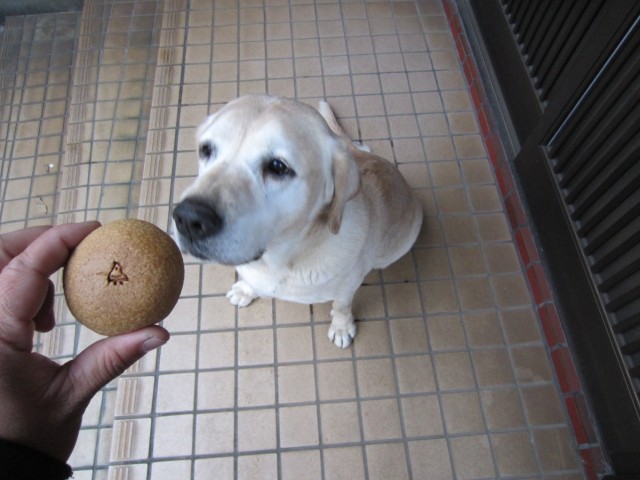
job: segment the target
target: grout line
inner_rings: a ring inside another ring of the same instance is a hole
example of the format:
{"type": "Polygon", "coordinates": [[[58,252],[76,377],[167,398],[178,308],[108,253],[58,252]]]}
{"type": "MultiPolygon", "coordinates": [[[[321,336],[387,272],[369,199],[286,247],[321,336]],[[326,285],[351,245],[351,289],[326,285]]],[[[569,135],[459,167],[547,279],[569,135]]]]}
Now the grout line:
{"type": "MultiPolygon", "coordinates": [[[[239,447],[239,391],[238,387],[239,383],[239,368],[237,368],[239,364],[239,315],[238,308],[237,305],[234,309],[235,321],[234,340],[235,344],[234,353],[234,385],[235,383],[234,392],[234,406],[233,410],[234,416],[234,451],[233,449],[234,457],[234,469],[235,479],[238,475],[238,457],[240,452],[239,447]]],[[[236,281],[240,280],[236,271],[235,276],[236,281]]]]}
{"type": "MultiPolygon", "coordinates": [[[[199,412],[198,398],[199,390],[199,379],[201,374],[200,365],[201,337],[201,328],[203,314],[202,305],[202,298],[200,294],[197,303],[197,322],[198,330],[196,334],[195,351],[194,378],[193,400],[192,423],[192,442],[191,451],[192,457],[195,457],[197,450],[197,423],[196,423],[199,412]]],[[[202,289],[204,275],[203,273],[204,267],[200,265],[199,272],[198,290],[201,295],[202,289]]],[[[191,478],[195,478],[195,462],[191,462],[191,478]]]]}
{"type": "Polygon", "coordinates": [[[274,383],[274,400],[275,426],[276,460],[278,478],[281,478],[282,474],[282,454],[280,418],[280,411],[282,407],[279,403],[278,370],[279,366],[278,355],[278,349],[277,330],[275,327],[277,320],[275,300],[271,299],[271,311],[272,321],[271,325],[273,346],[273,361],[274,383]]]}
{"type": "Polygon", "coordinates": [[[321,479],[325,480],[326,474],[324,450],[325,452],[325,446],[323,438],[322,418],[321,409],[318,370],[318,365],[316,337],[316,324],[317,326],[313,305],[309,305],[309,321],[311,329],[312,355],[312,362],[314,378],[314,386],[315,400],[310,404],[315,404],[316,408],[318,435],[318,442],[320,462],[320,469],[321,479]]]}

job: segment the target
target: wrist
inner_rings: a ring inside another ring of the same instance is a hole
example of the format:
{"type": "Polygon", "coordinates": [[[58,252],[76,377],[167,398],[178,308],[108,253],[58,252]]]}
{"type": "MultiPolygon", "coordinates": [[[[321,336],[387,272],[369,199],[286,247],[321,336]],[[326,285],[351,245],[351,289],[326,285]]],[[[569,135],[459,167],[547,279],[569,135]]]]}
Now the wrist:
{"type": "Polygon", "coordinates": [[[65,480],[71,477],[72,473],[71,467],[64,462],[40,451],[24,445],[0,438],[0,463],[3,474],[12,479],[19,480],[33,480],[46,478],[52,480],[65,480]]]}

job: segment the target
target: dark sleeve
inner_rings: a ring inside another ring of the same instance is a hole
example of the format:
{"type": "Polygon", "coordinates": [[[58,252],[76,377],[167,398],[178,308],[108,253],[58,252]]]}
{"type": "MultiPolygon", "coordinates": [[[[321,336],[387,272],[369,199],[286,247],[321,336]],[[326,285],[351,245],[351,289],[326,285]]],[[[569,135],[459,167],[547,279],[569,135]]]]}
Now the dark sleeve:
{"type": "Polygon", "coordinates": [[[72,469],[68,465],[61,461],[41,452],[19,444],[0,439],[0,466],[1,478],[9,480],[65,480],[71,477],[72,473],[72,469]]]}

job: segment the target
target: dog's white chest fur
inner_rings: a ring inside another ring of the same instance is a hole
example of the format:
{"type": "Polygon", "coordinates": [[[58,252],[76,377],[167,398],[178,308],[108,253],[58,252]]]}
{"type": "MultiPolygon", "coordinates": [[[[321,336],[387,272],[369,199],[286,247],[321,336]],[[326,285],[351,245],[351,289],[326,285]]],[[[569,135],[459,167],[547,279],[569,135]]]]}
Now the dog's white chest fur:
{"type": "Polygon", "coordinates": [[[254,296],[276,298],[292,302],[309,304],[326,302],[335,299],[332,283],[327,277],[325,272],[314,270],[283,270],[273,269],[262,262],[255,262],[259,265],[238,267],[237,270],[244,283],[253,290],[254,296]]]}
{"type": "MultiPolygon", "coordinates": [[[[359,285],[371,266],[367,260],[360,257],[369,232],[367,225],[354,219],[351,223],[360,223],[356,229],[345,229],[335,236],[327,231],[317,235],[313,242],[301,239],[290,244],[269,249],[260,260],[236,268],[245,289],[250,288],[253,292],[254,297],[270,297],[305,304],[320,303],[338,299],[346,301],[350,300],[352,285],[359,285]]],[[[352,211],[349,207],[345,213],[345,218],[351,221],[352,211]]]]}

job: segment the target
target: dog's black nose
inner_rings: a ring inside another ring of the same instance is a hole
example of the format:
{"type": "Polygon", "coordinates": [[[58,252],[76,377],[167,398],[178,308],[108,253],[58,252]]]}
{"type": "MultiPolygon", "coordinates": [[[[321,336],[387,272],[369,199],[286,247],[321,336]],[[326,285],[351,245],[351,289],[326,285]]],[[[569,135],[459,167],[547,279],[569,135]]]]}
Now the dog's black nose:
{"type": "Polygon", "coordinates": [[[192,241],[202,239],[215,234],[221,229],[223,222],[221,218],[212,206],[197,198],[192,199],[188,198],[178,204],[173,213],[173,216],[178,232],[192,241]]]}

